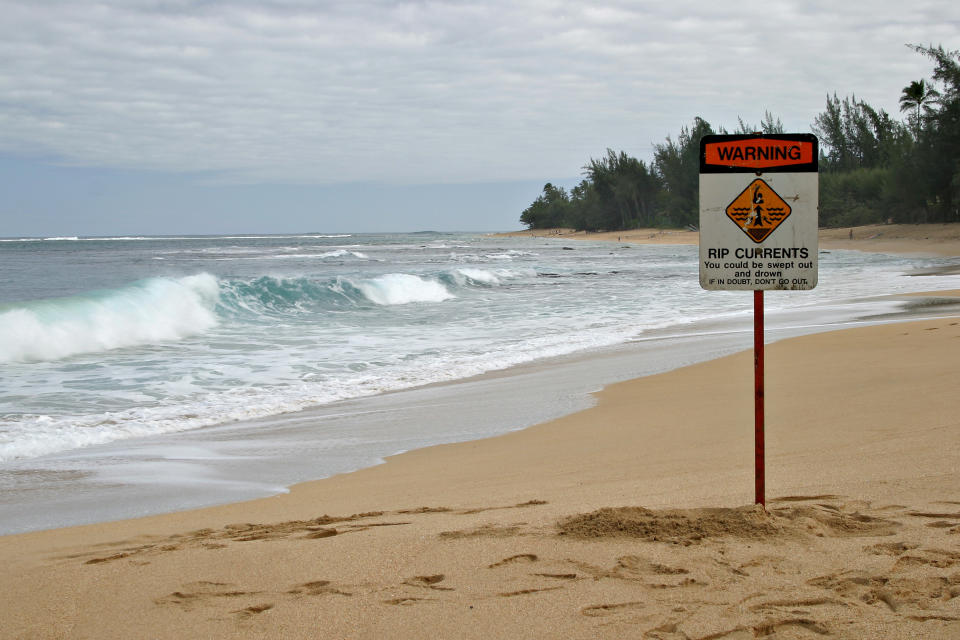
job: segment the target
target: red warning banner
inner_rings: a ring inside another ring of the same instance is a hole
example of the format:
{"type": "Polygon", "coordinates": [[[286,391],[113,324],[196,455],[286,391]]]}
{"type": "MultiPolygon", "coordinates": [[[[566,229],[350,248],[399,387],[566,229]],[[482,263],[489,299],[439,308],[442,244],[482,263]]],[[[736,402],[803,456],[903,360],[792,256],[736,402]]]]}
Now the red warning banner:
{"type": "Polygon", "coordinates": [[[777,167],[788,167],[798,165],[811,165],[817,161],[815,143],[809,140],[795,139],[782,139],[771,137],[758,137],[722,140],[723,136],[714,136],[722,141],[705,141],[704,147],[703,164],[721,167],[752,169],[767,169],[777,167]]]}

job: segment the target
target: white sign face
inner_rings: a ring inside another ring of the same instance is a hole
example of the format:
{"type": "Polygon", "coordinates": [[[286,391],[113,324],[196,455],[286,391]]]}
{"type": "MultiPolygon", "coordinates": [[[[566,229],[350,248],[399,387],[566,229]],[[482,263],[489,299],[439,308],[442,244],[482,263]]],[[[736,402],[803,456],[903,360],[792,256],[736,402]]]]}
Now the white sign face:
{"type": "Polygon", "coordinates": [[[806,290],[816,287],[818,274],[818,205],[817,140],[812,134],[794,134],[764,135],[706,135],[701,142],[700,203],[700,284],[706,290],[806,290]]]}

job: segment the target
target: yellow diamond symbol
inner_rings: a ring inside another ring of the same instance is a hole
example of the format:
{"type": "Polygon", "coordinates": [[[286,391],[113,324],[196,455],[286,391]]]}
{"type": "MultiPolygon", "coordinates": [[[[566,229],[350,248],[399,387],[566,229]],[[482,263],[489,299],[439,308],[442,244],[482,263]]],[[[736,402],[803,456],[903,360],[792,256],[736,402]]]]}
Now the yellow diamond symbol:
{"type": "Polygon", "coordinates": [[[770,235],[791,213],[791,208],[763,179],[757,178],[750,183],[726,208],[726,215],[756,243],[760,243],[770,235]]]}

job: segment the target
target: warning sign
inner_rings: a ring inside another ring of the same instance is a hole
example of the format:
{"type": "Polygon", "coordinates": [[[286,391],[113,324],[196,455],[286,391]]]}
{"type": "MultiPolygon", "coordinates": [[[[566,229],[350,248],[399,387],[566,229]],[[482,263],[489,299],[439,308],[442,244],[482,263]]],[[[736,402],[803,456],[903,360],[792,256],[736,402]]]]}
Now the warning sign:
{"type": "Polygon", "coordinates": [[[817,163],[816,140],[779,137],[760,137],[752,136],[713,136],[713,138],[725,138],[708,144],[704,150],[703,159],[707,166],[726,168],[733,167],[751,169],[779,169],[790,168],[794,170],[817,163]]]}
{"type": "Polygon", "coordinates": [[[726,207],[726,215],[745,232],[754,242],[759,243],[767,238],[791,212],[791,208],[763,179],[757,178],[726,207]]]}
{"type": "Polygon", "coordinates": [[[704,289],[727,290],[810,289],[816,287],[818,267],[818,150],[816,137],[811,134],[745,135],[705,135],[700,142],[700,284],[704,289]]]}

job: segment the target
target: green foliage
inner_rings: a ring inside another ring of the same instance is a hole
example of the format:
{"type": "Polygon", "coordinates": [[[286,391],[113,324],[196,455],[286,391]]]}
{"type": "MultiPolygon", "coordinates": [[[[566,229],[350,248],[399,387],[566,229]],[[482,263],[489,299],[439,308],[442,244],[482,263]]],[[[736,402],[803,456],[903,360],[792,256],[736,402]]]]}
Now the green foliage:
{"type": "Polygon", "coordinates": [[[548,182],[544,187],[541,195],[526,209],[522,212],[520,221],[531,228],[549,228],[563,226],[570,206],[570,200],[564,189],[556,187],[548,182]]]}
{"type": "Polygon", "coordinates": [[[891,170],[883,168],[860,168],[849,171],[837,172],[825,172],[820,175],[820,227],[841,227],[880,223],[885,222],[884,189],[890,178],[891,170]]]}
{"type": "Polygon", "coordinates": [[[884,110],[876,111],[865,102],[857,100],[854,95],[841,100],[835,95],[827,97],[826,110],[815,118],[812,129],[821,141],[821,171],[849,171],[858,169],[886,166],[890,158],[890,145],[896,143],[897,137],[903,133],[903,125],[896,123],[884,110]]]}
{"type": "Polygon", "coordinates": [[[655,202],[660,189],[658,178],[651,173],[645,163],[622,152],[617,153],[609,148],[605,157],[590,160],[583,170],[587,177],[568,194],[561,188],[546,184],[541,195],[521,215],[521,222],[533,228],[568,227],[591,231],[635,228],[652,224],[655,211],[655,202]]]}
{"type": "Polygon", "coordinates": [[[691,128],[682,128],[677,140],[673,141],[669,136],[663,144],[654,145],[654,170],[664,186],[659,198],[660,212],[661,218],[677,226],[698,223],[699,175],[699,153],[700,141],[703,136],[714,133],[709,123],[697,116],[691,128]]]}
{"type": "Polygon", "coordinates": [[[899,102],[901,111],[912,111],[914,134],[919,137],[922,125],[922,119],[921,108],[928,117],[932,112],[932,105],[937,103],[940,96],[939,92],[927,85],[924,79],[913,81],[907,86],[903,88],[899,102]]]}
{"type": "Polygon", "coordinates": [[[628,156],[622,151],[618,154],[608,148],[606,158],[592,159],[583,169],[592,188],[584,190],[585,195],[594,200],[588,208],[592,215],[587,219],[585,228],[606,229],[626,229],[649,225],[652,219],[654,204],[659,188],[659,181],[650,172],[644,162],[628,156]]]}
{"type": "Polygon", "coordinates": [[[935,63],[933,77],[942,86],[935,104],[922,118],[917,138],[916,164],[923,179],[922,188],[926,196],[925,206],[921,215],[924,221],[939,222],[960,222],[960,52],[943,50],[942,46],[932,47],[912,46],[914,50],[931,59],[935,63]]]}
{"type": "MultiPolygon", "coordinates": [[[[841,99],[835,94],[827,96],[826,110],[816,116],[810,129],[820,138],[820,224],[826,227],[849,226],[890,221],[907,223],[960,221],[960,52],[929,46],[908,45],[934,62],[933,78],[939,89],[922,79],[910,82],[900,93],[900,110],[908,115],[906,124],[852,96],[841,99]]],[[[521,223],[540,228],[564,226],[582,230],[618,230],[649,226],[660,227],[694,225],[698,222],[699,149],[701,137],[715,132],[709,123],[697,116],[690,127],[683,127],[675,140],[668,135],[663,143],[654,145],[654,160],[649,164],[608,148],[605,156],[584,165],[584,179],[568,193],[548,183],[541,194],[521,215],[521,223]]],[[[738,119],[737,133],[785,133],[781,120],[766,110],[758,128],[738,119]]]]}
{"type": "Polygon", "coordinates": [[[733,133],[740,134],[750,134],[758,132],[765,134],[779,134],[786,133],[782,122],[779,118],[775,118],[771,112],[765,111],[764,115],[759,128],[745,123],[742,119],[738,117],[738,125],[737,130],[733,133]]]}

